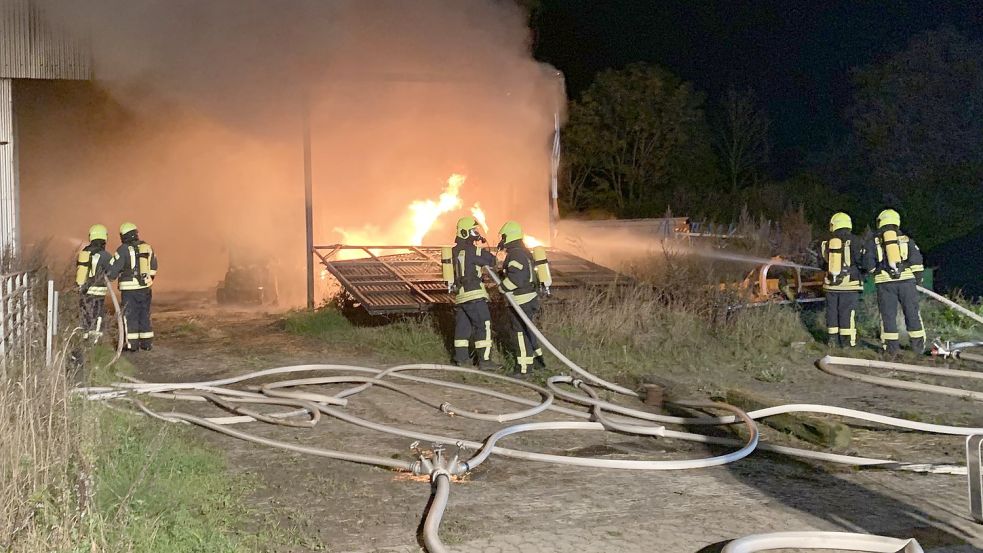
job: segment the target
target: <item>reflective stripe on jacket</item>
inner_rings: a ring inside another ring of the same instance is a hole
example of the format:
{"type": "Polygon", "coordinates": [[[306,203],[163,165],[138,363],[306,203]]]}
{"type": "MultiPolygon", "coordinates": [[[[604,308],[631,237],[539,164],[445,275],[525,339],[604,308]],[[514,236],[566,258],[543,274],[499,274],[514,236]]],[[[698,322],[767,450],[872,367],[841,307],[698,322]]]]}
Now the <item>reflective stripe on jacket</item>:
{"type": "Polygon", "coordinates": [[[113,258],[109,273],[110,279],[119,279],[119,290],[136,290],[152,287],[154,278],[157,272],[158,266],[157,259],[152,247],[148,243],[141,241],[125,243],[119,246],[113,258]]]}
{"type": "Polygon", "coordinates": [[[452,253],[454,268],[455,283],[457,290],[454,303],[459,304],[480,299],[488,299],[488,293],[484,285],[482,277],[482,267],[493,266],[495,261],[494,255],[487,250],[478,246],[470,239],[464,239],[457,237],[452,253]]]}
{"type": "Polygon", "coordinates": [[[863,287],[862,269],[864,261],[862,242],[845,229],[841,229],[834,233],[830,239],[823,241],[821,245],[821,254],[826,272],[823,289],[829,291],[860,291],[863,287]]]}
{"type": "Polygon", "coordinates": [[[900,251],[901,264],[892,270],[887,261],[887,254],[885,250],[885,244],[882,238],[884,229],[880,230],[868,244],[865,254],[865,265],[873,270],[874,280],[877,284],[916,279],[916,274],[924,270],[922,254],[913,239],[903,233],[899,230],[888,228],[897,232],[897,244],[900,251]]]}
{"type": "Polygon", "coordinates": [[[533,256],[520,239],[506,244],[506,257],[504,261],[502,286],[505,291],[512,293],[516,301],[520,305],[527,303],[538,297],[537,288],[538,282],[534,268],[533,256]]]}
{"type": "Polygon", "coordinates": [[[92,242],[78,253],[76,265],[76,283],[80,288],[81,293],[92,296],[105,296],[108,292],[104,277],[108,274],[110,267],[110,256],[104,247],[103,242],[98,243],[92,242]]]}

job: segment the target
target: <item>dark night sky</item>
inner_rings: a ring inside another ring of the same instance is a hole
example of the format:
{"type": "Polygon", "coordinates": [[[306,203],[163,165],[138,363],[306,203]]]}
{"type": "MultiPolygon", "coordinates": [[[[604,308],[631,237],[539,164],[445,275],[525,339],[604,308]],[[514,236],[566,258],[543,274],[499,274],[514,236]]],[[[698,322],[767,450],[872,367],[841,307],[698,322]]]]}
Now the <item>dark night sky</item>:
{"type": "Polygon", "coordinates": [[[772,138],[775,145],[775,162],[787,170],[802,161],[805,155],[841,138],[846,127],[843,116],[851,94],[849,69],[902,49],[911,37],[921,31],[950,26],[973,38],[983,38],[983,2],[907,1],[837,1],[817,2],[758,0],[750,1],[646,0],[544,0],[536,22],[536,57],[559,68],[566,76],[569,96],[576,97],[600,70],[641,60],[664,66],[708,94],[711,104],[731,85],[754,88],[772,120],[772,138]]]}

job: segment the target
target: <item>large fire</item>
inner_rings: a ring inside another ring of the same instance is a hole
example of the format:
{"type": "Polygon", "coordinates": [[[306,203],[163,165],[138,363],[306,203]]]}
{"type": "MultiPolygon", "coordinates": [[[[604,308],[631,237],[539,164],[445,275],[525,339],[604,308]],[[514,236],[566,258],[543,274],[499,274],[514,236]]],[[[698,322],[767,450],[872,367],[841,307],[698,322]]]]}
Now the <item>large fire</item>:
{"type": "MultiPolygon", "coordinates": [[[[442,216],[459,211],[464,205],[460,194],[467,178],[466,175],[454,173],[447,179],[445,187],[436,199],[415,200],[409,203],[406,214],[386,229],[371,225],[366,225],[359,229],[348,229],[336,227],[332,230],[340,235],[342,244],[360,246],[421,246],[427,236],[441,221],[442,216]]],[[[469,210],[483,230],[490,243],[494,244],[498,241],[488,236],[490,229],[486,214],[478,201],[469,210]]],[[[351,259],[365,257],[366,253],[356,250],[347,250],[338,253],[338,259],[351,259]]],[[[524,241],[528,247],[544,245],[542,241],[527,234],[524,241]]],[[[440,243],[449,242],[441,239],[440,243]]]]}

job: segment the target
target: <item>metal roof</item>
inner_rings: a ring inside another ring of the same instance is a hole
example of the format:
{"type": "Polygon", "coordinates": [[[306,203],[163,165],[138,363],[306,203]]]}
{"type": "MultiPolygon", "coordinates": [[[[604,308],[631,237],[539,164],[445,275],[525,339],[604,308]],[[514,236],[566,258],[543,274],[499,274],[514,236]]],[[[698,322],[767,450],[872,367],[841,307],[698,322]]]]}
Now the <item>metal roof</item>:
{"type": "Polygon", "coordinates": [[[91,74],[91,59],[86,41],[73,37],[46,18],[43,9],[33,0],[0,0],[0,78],[53,79],[88,80],[91,74]]]}
{"type": "MultiPolygon", "coordinates": [[[[372,315],[423,313],[440,304],[453,305],[453,298],[447,293],[447,286],[442,277],[440,261],[441,252],[439,247],[415,247],[397,246],[365,247],[333,245],[315,247],[314,251],[325,267],[360,306],[372,315]],[[334,259],[340,251],[353,249],[365,251],[370,257],[348,260],[334,259]]],[[[613,271],[561,250],[550,249],[548,255],[553,281],[551,291],[560,298],[570,293],[589,287],[609,286],[629,282],[627,278],[613,271]]]]}

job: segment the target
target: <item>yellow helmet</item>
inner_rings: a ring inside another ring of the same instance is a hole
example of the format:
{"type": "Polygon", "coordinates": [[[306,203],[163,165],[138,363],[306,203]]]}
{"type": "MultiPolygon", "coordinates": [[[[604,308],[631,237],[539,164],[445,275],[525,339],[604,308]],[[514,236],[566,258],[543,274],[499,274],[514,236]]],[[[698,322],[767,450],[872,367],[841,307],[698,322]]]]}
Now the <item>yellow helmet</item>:
{"type": "Polygon", "coordinates": [[[469,216],[465,216],[460,218],[457,222],[457,235],[461,238],[467,238],[471,235],[471,230],[478,226],[477,220],[473,217],[469,216]]]}
{"type": "Polygon", "coordinates": [[[91,241],[95,240],[99,240],[108,241],[108,230],[104,225],[96,224],[91,226],[88,232],[90,242],[91,241]]]}
{"type": "Polygon", "coordinates": [[[837,212],[830,218],[829,227],[830,233],[840,229],[852,229],[852,219],[848,214],[841,212],[837,212]]]}
{"type": "Polygon", "coordinates": [[[124,235],[130,232],[137,230],[137,226],[130,222],[124,222],[120,227],[119,231],[120,235],[124,235]]]}
{"type": "Polygon", "coordinates": [[[877,217],[877,227],[881,228],[889,225],[900,226],[900,216],[898,212],[892,209],[884,209],[877,217]]]}
{"type": "Polygon", "coordinates": [[[516,221],[507,221],[501,228],[499,232],[502,238],[502,243],[507,244],[517,240],[521,240],[524,236],[521,226],[516,221]]]}

